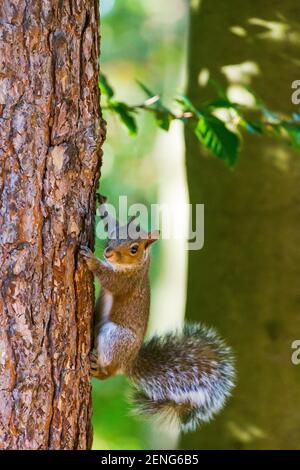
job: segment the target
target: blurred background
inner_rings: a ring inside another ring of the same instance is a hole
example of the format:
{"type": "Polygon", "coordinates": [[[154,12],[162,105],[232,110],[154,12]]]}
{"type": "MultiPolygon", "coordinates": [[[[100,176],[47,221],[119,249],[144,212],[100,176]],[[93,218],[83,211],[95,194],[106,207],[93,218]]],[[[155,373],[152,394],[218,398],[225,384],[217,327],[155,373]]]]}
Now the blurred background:
{"type": "MultiPolygon", "coordinates": [[[[161,449],[165,448],[200,449],[299,449],[300,367],[291,363],[291,343],[300,337],[299,292],[300,260],[300,195],[299,186],[300,166],[299,153],[277,140],[256,135],[245,136],[237,165],[231,170],[201,147],[190,130],[175,122],[168,133],[158,129],[150,113],[142,113],[137,117],[139,130],[137,137],[132,137],[115,116],[104,111],[108,126],[101,180],[101,192],[109,196],[110,202],[116,205],[119,195],[128,195],[129,203],[186,202],[205,204],[205,247],[199,252],[188,252],[182,240],[163,241],[153,246],[151,271],[152,301],[149,333],[175,327],[181,323],[184,317],[214,325],[236,352],[238,383],[233,396],[224,410],[213,422],[202,427],[199,431],[180,437],[176,429],[165,429],[148,421],[130,415],[126,397],[130,388],[125,378],[117,377],[103,382],[93,381],[94,418],[94,449],[161,449]]],[[[151,0],[101,0],[101,68],[116,91],[116,98],[131,104],[141,104],[145,97],[135,81],[140,80],[161,96],[166,104],[185,91],[196,105],[216,96],[208,83],[210,77],[221,83],[232,100],[251,106],[251,95],[246,91],[249,86],[274,110],[290,115],[297,110],[291,101],[291,83],[298,78],[300,43],[300,7],[294,0],[283,2],[277,0],[227,0],[151,0]]],[[[187,217],[178,214],[178,225],[185,229],[188,223],[187,217]]],[[[98,239],[95,247],[100,257],[103,247],[98,239]]]]}

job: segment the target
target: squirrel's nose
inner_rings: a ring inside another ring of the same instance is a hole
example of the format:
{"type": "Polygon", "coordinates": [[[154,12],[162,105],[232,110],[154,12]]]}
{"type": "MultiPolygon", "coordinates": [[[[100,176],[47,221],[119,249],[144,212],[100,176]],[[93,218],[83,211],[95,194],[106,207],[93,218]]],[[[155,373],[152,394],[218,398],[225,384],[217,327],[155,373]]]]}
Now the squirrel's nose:
{"type": "Polygon", "coordinates": [[[113,250],[109,247],[107,247],[104,252],[104,256],[107,258],[111,257],[112,256],[112,252],[113,250]]]}

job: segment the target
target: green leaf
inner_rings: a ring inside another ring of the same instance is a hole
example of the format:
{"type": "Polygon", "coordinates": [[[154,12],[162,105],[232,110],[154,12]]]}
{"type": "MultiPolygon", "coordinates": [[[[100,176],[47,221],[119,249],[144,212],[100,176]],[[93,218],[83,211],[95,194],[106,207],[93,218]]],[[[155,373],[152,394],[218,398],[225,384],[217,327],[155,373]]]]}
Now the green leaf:
{"type": "Polygon", "coordinates": [[[170,113],[164,111],[158,110],[155,113],[155,119],[158,126],[164,130],[167,131],[169,130],[171,120],[172,120],[170,113]]]}
{"type": "MultiPolygon", "coordinates": [[[[172,114],[170,110],[163,105],[160,98],[153,103],[144,108],[150,108],[154,113],[155,120],[158,126],[167,132],[169,130],[171,119],[172,121],[172,114]]],[[[148,87],[138,80],[136,80],[141,89],[144,91],[148,98],[152,98],[157,96],[159,96],[148,88],[148,87]]]]}
{"type": "Polygon", "coordinates": [[[295,149],[300,150],[300,126],[294,123],[286,121],[282,121],[284,122],[281,122],[281,127],[286,130],[291,140],[292,145],[295,149]]]}
{"type": "Polygon", "coordinates": [[[225,100],[227,100],[227,96],[226,89],[221,83],[214,79],[210,78],[208,82],[215,90],[217,92],[218,96],[225,100]]]}
{"type": "Polygon", "coordinates": [[[263,115],[269,122],[274,123],[280,123],[280,118],[277,114],[272,111],[271,111],[265,107],[263,107],[262,106],[261,111],[263,115]]]}
{"type": "Polygon", "coordinates": [[[235,162],[236,162],[239,144],[239,139],[237,135],[229,130],[221,120],[212,115],[201,115],[195,129],[195,133],[198,139],[215,155],[226,162],[229,166],[233,166],[235,162]]]}
{"type": "Polygon", "coordinates": [[[220,98],[218,99],[217,99],[205,102],[202,106],[203,108],[210,109],[225,108],[229,109],[231,108],[235,109],[239,106],[237,104],[230,101],[231,100],[225,99],[220,98]]]}
{"type": "Polygon", "coordinates": [[[199,112],[195,107],[188,97],[187,97],[183,95],[179,97],[174,100],[183,107],[183,111],[188,111],[192,112],[196,116],[200,117],[200,113],[199,112]]]}
{"type": "Polygon", "coordinates": [[[135,110],[126,104],[126,103],[114,101],[110,101],[110,109],[117,113],[119,116],[124,125],[126,126],[128,130],[131,135],[136,135],[138,130],[136,121],[134,117],[135,110]]]}
{"type": "Polygon", "coordinates": [[[263,108],[265,107],[265,104],[261,97],[254,91],[252,87],[248,85],[244,85],[244,88],[254,97],[255,103],[258,107],[263,108]]]}
{"type": "Polygon", "coordinates": [[[136,81],[140,87],[145,93],[148,97],[148,98],[152,98],[152,97],[157,95],[157,93],[152,92],[149,88],[140,81],[138,80],[136,80],[136,81]]]}
{"type": "Polygon", "coordinates": [[[258,122],[251,121],[247,119],[243,118],[240,119],[239,125],[251,134],[255,134],[262,135],[264,134],[264,127],[262,123],[258,122]]]}
{"type": "Polygon", "coordinates": [[[108,97],[108,98],[112,98],[114,95],[114,91],[112,87],[109,84],[105,76],[106,75],[101,74],[99,80],[99,87],[102,93],[108,97]]]}

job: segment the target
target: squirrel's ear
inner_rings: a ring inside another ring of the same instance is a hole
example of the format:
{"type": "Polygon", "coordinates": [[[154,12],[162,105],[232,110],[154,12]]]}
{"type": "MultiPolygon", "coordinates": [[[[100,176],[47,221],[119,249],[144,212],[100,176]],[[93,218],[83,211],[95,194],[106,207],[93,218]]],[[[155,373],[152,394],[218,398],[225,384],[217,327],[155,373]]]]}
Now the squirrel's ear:
{"type": "Polygon", "coordinates": [[[158,230],[154,230],[148,233],[148,238],[146,240],[146,247],[147,247],[156,241],[159,240],[160,236],[160,231],[158,230]]]}
{"type": "Polygon", "coordinates": [[[102,205],[100,204],[104,204],[106,203],[108,198],[105,196],[99,193],[96,193],[96,197],[98,201],[99,204],[102,205]]]}

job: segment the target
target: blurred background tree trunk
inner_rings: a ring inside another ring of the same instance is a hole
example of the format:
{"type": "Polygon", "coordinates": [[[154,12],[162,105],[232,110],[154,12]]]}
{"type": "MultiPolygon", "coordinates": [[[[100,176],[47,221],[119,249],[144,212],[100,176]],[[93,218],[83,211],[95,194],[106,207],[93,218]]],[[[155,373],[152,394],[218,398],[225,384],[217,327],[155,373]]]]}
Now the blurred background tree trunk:
{"type": "Polygon", "coordinates": [[[93,217],[95,209],[95,191],[98,180],[101,155],[100,146],[103,139],[99,106],[98,79],[98,1],[63,2],[56,0],[2,0],[0,7],[0,50],[1,64],[0,87],[0,192],[0,400],[0,449],[85,449],[91,447],[92,435],[90,422],[91,410],[89,363],[88,356],[91,345],[91,323],[93,308],[93,282],[84,265],[78,258],[79,244],[93,243],[93,217]]]}
{"type": "MultiPolygon", "coordinates": [[[[271,448],[275,449],[300,448],[299,413],[300,402],[299,389],[299,368],[291,363],[291,342],[299,338],[300,326],[299,306],[300,250],[300,160],[292,150],[275,141],[255,136],[246,137],[240,159],[234,171],[228,170],[220,161],[204,153],[191,132],[186,131],[188,181],[191,203],[205,203],[205,245],[202,251],[189,253],[187,315],[188,319],[201,320],[216,327],[233,347],[237,357],[238,385],[226,408],[211,424],[203,426],[198,432],[183,437],[181,447],[189,449],[209,448],[230,449],[271,448]]],[[[298,64],[300,51],[299,30],[294,26],[294,19],[300,12],[294,0],[244,1],[203,0],[191,2],[190,67],[188,95],[196,105],[212,94],[209,87],[199,87],[199,81],[209,73],[212,78],[224,82],[226,76],[231,92],[240,93],[239,84],[250,84],[271,108],[291,113],[296,110],[291,101],[291,82],[298,78],[293,72],[298,64]]]]}

